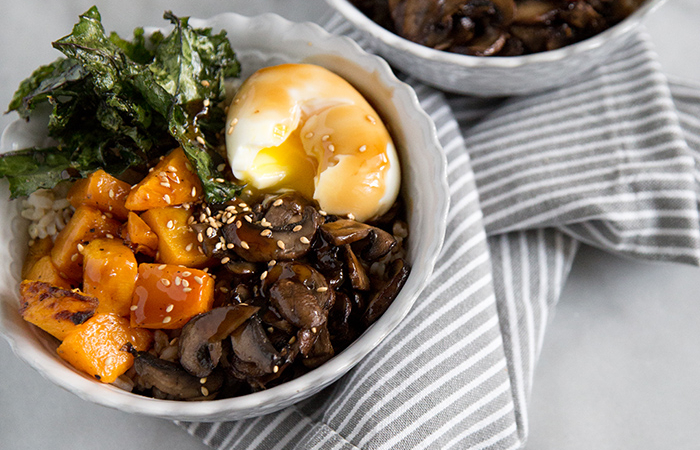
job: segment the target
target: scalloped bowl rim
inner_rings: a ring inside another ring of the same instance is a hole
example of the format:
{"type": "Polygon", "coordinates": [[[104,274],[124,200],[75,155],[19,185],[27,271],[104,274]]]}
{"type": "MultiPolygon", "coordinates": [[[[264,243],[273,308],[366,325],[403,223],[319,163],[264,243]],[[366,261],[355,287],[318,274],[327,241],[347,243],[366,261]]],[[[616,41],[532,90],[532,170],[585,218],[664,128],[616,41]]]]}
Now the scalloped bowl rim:
{"type": "Polygon", "coordinates": [[[424,60],[467,67],[515,68],[530,64],[547,63],[562,60],[574,54],[585,53],[602,46],[608,41],[613,40],[626,34],[639,25],[643,18],[662,5],[667,0],[648,0],[622,21],[598,34],[582,41],[554,50],[518,56],[484,57],[453,53],[434,49],[408,40],[384,28],[362,13],[347,0],[326,0],[326,2],[336,9],[357,28],[390,46],[410,53],[424,60]]]}
{"type": "MultiPolygon", "coordinates": [[[[99,383],[69,368],[56,357],[50,356],[35,337],[15,332],[24,325],[19,317],[6,318],[0,307],[0,332],[10,344],[15,354],[33,367],[45,378],[85,400],[127,412],[155,416],[169,419],[206,421],[247,418],[275,411],[308,397],[319,390],[313,387],[321,384],[325,387],[343,375],[372,350],[403,320],[426,285],[443,244],[449,201],[446,158],[438,139],[434,123],[420,106],[418,98],[412,88],[395,77],[387,63],[379,57],[368,54],[349,38],[332,35],[319,26],[310,22],[294,23],[272,13],[249,17],[233,13],[224,13],[205,19],[191,18],[192,26],[205,26],[223,28],[222,23],[228,28],[249,26],[259,21],[275,24],[275,30],[282,32],[293,30],[311,34],[315,38],[337,43],[338,48],[349,49],[353,54],[351,60],[364,62],[363,68],[374,69],[393,88],[397,95],[408,101],[413,109],[414,117],[428,133],[427,137],[439,154],[433,175],[439,178],[438,189],[444,195],[436,200],[437,215],[433,223],[435,238],[426,248],[427,259],[415,262],[427,269],[420,273],[412,272],[404,288],[386,313],[347,348],[318,368],[300,377],[270,389],[238,397],[210,401],[188,402],[155,399],[130,393],[109,385],[99,383]],[[411,293],[405,289],[413,283],[411,293]],[[255,413],[261,407],[263,412],[255,413]]],[[[9,127],[3,131],[3,141],[7,140],[9,127]]],[[[7,279],[17,278],[9,274],[7,279]]],[[[9,209],[14,206],[8,202],[9,209]]]]}

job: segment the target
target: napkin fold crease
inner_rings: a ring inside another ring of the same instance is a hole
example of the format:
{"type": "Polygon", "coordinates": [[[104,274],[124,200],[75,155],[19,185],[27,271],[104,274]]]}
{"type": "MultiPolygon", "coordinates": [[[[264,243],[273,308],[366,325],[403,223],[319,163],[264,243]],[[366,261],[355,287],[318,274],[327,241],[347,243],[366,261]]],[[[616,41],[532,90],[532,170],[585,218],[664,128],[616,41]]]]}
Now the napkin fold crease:
{"type": "MultiPolygon", "coordinates": [[[[637,33],[609,64],[592,72],[585,81],[547,93],[507,99],[480,99],[442,93],[409,78],[425,111],[433,118],[448,159],[448,177],[451,199],[445,242],[430,282],[405,320],[373,351],[338,382],[312,398],[274,414],[236,422],[177,423],[215,449],[515,449],[524,446],[528,433],[527,402],[545,331],[581,242],[629,257],[696,264],[700,263],[700,229],[697,210],[700,190],[700,87],[666,79],[645,33],[637,33]]],[[[370,44],[337,14],[323,23],[328,30],[351,37],[367,49],[370,44]]]]}

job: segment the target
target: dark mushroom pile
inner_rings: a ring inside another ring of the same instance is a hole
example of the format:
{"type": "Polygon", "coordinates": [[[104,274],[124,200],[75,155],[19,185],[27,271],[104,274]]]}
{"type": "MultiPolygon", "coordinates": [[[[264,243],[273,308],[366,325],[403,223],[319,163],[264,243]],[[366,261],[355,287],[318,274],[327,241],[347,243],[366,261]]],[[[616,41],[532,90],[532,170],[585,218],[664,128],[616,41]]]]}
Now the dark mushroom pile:
{"type": "Polygon", "coordinates": [[[409,273],[404,251],[407,228],[398,202],[388,213],[371,223],[360,223],[351,218],[329,215],[294,192],[267,197],[255,205],[249,205],[239,199],[223,205],[201,205],[198,218],[191,226],[197,232],[203,251],[222,262],[209,270],[216,278],[215,304],[212,310],[194,317],[180,330],[157,330],[155,347],[149,352],[132,351],[136,360],[130,373],[135,392],[159,398],[181,400],[199,400],[237,396],[278,385],[319,366],[345,348],[385,312],[403,285],[409,273]]]}
{"type": "Polygon", "coordinates": [[[552,50],[584,40],[620,22],[638,8],[644,0],[350,0],[354,5],[374,21],[391,31],[411,41],[440,50],[476,56],[515,56],[552,50]]]}

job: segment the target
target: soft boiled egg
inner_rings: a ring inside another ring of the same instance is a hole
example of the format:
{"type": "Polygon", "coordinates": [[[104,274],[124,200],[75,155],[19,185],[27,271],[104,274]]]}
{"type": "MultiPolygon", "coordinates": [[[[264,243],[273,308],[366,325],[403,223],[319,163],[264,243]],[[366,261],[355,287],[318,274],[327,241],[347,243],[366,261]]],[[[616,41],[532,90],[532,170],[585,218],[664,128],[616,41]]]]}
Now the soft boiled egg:
{"type": "Polygon", "coordinates": [[[229,162],[236,178],[263,192],[280,192],[293,189],[310,199],[315,199],[321,208],[330,214],[343,215],[352,214],[357,220],[364,221],[385,213],[395,202],[400,187],[400,169],[395,147],[389,133],[376,112],[359,92],[344,79],[323,67],[307,64],[285,64],[261,69],[245,81],[237,92],[229,108],[227,120],[226,143],[229,162]]]}

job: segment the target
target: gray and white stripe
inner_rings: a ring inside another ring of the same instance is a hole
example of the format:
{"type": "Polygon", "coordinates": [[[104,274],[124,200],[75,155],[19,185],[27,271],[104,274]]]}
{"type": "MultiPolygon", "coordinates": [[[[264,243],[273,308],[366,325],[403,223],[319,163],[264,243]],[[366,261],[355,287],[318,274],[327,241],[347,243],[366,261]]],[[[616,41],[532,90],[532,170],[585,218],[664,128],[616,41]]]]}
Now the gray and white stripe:
{"type": "MultiPolygon", "coordinates": [[[[444,95],[409,79],[427,112],[433,117],[447,155],[451,202],[445,243],[430,284],[402,324],[348,374],[323,393],[278,413],[238,422],[181,425],[216,449],[388,449],[397,448],[514,449],[522,447],[528,435],[527,402],[548,319],[559,297],[580,242],[636,257],[697,263],[699,243],[697,197],[700,161],[700,89],[673,84],[670,91],[644,36],[632,41],[624,54],[579,85],[529,98],[488,100],[444,95]]],[[[326,27],[361,41],[351,26],[335,15],[326,27]]]]}

